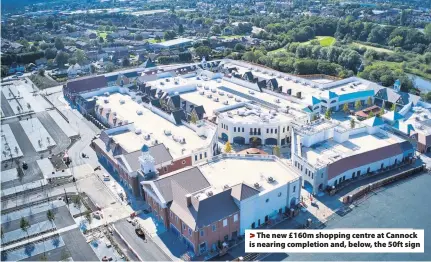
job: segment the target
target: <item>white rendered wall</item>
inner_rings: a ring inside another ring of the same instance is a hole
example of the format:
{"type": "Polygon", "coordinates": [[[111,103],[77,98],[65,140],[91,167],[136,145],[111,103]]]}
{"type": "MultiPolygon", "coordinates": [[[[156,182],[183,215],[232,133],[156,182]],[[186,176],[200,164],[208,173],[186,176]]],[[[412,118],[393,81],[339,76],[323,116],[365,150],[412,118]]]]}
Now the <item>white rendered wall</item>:
{"type": "Polygon", "coordinates": [[[301,187],[300,184],[300,178],[287,184],[280,185],[280,186],[266,193],[259,195],[254,196],[244,200],[240,202],[240,234],[244,235],[246,229],[250,229],[253,222],[257,228],[259,218],[262,225],[265,221],[265,216],[270,216],[274,214],[278,213],[280,208],[285,212],[286,205],[290,209],[290,202],[292,198],[296,198],[295,204],[299,203],[299,199],[301,187]],[[295,187],[295,192],[293,192],[293,187],[295,187]],[[270,201],[266,202],[267,198],[270,201]],[[281,193],[280,197],[277,195],[281,193]]]}

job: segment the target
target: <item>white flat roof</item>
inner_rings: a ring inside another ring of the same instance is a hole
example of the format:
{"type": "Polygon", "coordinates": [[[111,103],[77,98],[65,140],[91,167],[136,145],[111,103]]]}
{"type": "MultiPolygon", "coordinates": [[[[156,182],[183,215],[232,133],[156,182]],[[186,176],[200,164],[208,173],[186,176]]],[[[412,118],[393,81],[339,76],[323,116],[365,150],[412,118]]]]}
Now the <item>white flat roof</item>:
{"type": "Polygon", "coordinates": [[[148,85],[163,91],[171,91],[175,92],[175,88],[178,88],[179,93],[183,90],[180,88],[186,86],[195,87],[197,83],[196,82],[189,79],[178,76],[175,77],[173,77],[163,78],[147,82],[148,85]]]}
{"type": "Polygon", "coordinates": [[[245,105],[238,108],[226,111],[220,114],[220,116],[230,118],[230,121],[240,122],[245,123],[245,122],[250,123],[266,122],[270,124],[274,124],[285,123],[290,121],[294,119],[293,117],[287,114],[281,113],[275,110],[271,110],[258,105],[245,105]]]}
{"type": "Polygon", "coordinates": [[[399,143],[401,139],[391,135],[386,135],[381,133],[369,134],[366,132],[365,132],[351,136],[347,141],[340,143],[332,139],[327,140],[312,147],[303,147],[302,152],[302,156],[306,158],[310,164],[314,165],[318,164],[327,164],[348,156],[354,155],[370,151],[397,143],[399,143]]]}
{"type": "Polygon", "coordinates": [[[164,42],[158,43],[156,44],[158,45],[167,47],[180,44],[191,42],[193,41],[193,39],[183,38],[179,38],[177,39],[169,40],[164,42]]]}
{"type": "MultiPolygon", "coordinates": [[[[169,150],[174,159],[190,153],[195,150],[207,146],[211,141],[212,137],[209,136],[206,138],[198,136],[194,131],[184,126],[178,126],[156,114],[143,106],[132,100],[131,96],[116,93],[104,98],[108,99],[109,103],[105,104],[102,99],[97,99],[97,104],[102,106],[111,108],[111,113],[116,112],[118,119],[124,120],[128,120],[129,123],[134,123],[135,129],[140,129],[142,133],[138,135],[142,138],[147,135],[150,135],[150,140],[145,140],[147,145],[151,146],[156,139],[159,143],[163,143],[169,150]],[[186,142],[182,144],[173,139],[184,138],[186,142]],[[169,130],[172,135],[167,136],[164,132],[165,130],[169,130]],[[120,104],[120,100],[124,100],[125,104],[120,104]],[[142,111],[141,115],[137,115],[137,111],[142,111]]],[[[139,150],[142,147],[143,143],[142,139],[137,140],[133,133],[116,135],[115,138],[120,144],[127,148],[139,150]]]]}
{"type": "Polygon", "coordinates": [[[182,99],[190,102],[198,106],[202,105],[204,108],[207,116],[214,116],[214,111],[224,107],[234,105],[247,100],[245,99],[221,90],[217,87],[221,86],[221,81],[220,83],[215,80],[210,80],[206,81],[202,80],[198,80],[194,77],[191,79],[198,81],[198,86],[196,91],[184,93],[180,95],[182,99]],[[228,104],[226,106],[226,100],[228,104]],[[209,94],[211,97],[209,98],[209,94]]]}
{"type": "Polygon", "coordinates": [[[273,95],[249,89],[249,88],[241,86],[231,82],[225,81],[227,80],[222,80],[220,84],[220,86],[224,86],[228,88],[232,89],[238,92],[252,96],[258,99],[260,99],[268,103],[278,106],[282,108],[286,108],[286,107],[298,109],[299,110],[303,108],[304,106],[297,103],[292,102],[278,97],[273,95]],[[251,95],[250,90],[253,92],[251,95]]]}
{"type": "Polygon", "coordinates": [[[273,159],[267,159],[259,157],[233,156],[214,160],[200,166],[201,171],[215,190],[222,190],[225,185],[233,186],[240,183],[244,183],[252,187],[253,187],[255,183],[259,183],[261,187],[257,190],[261,191],[265,191],[294,180],[299,177],[295,170],[289,166],[273,159]],[[266,180],[270,177],[274,178],[275,182],[270,183],[266,180]]]}
{"type": "Polygon", "coordinates": [[[414,107],[411,111],[406,114],[405,117],[404,123],[407,124],[411,124],[415,130],[416,132],[425,134],[426,135],[431,134],[431,111],[420,107],[414,107]]]}

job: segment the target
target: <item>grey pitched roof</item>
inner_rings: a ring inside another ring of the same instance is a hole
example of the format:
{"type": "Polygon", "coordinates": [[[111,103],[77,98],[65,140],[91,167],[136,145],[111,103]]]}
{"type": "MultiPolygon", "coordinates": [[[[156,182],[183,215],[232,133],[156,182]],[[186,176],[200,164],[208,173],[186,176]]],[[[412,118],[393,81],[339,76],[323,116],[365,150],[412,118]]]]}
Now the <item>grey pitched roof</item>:
{"type": "Polygon", "coordinates": [[[228,189],[208,197],[204,192],[200,193],[205,195],[198,198],[196,194],[191,196],[191,204],[187,205],[187,196],[190,192],[181,187],[177,182],[173,182],[172,187],[174,194],[174,199],[170,207],[172,211],[179,216],[180,216],[184,223],[194,230],[204,227],[231,215],[239,211],[238,207],[233,200],[231,193],[232,189],[228,189]]]}
{"type": "Polygon", "coordinates": [[[259,193],[259,191],[258,190],[247,185],[243,183],[241,183],[231,187],[232,189],[231,193],[232,197],[240,201],[244,200],[259,193]]]}
{"type": "Polygon", "coordinates": [[[172,112],[172,114],[175,120],[176,124],[181,124],[181,120],[187,120],[185,115],[184,110],[180,109],[179,110],[172,112]]]}
{"type": "MultiPolygon", "coordinates": [[[[156,165],[174,160],[170,153],[167,149],[164,144],[157,144],[157,145],[150,147],[149,146],[149,151],[150,155],[154,158],[155,162],[155,166],[156,165]]],[[[127,154],[123,154],[126,161],[133,171],[137,171],[140,167],[139,158],[141,155],[141,150],[138,150],[127,154]]]]}
{"type": "Polygon", "coordinates": [[[179,108],[180,106],[180,100],[181,100],[179,95],[173,95],[175,96],[171,96],[170,99],[175,107],[175,108],[179,108]]]}
{"type": "Polygon", "coordinates": [[[204,108],[201,104],[201,106],[194,107],[194,109],[199,119],[202,119],[204,114],[206,113],[204,108]]]}
{"type": "Polygon", "coordinates": [[[69,93],[77,93],[90,90],[102,88],[107,86],[107,81],[105,77],[106,76],[101,75],[99,76],[93,76],[81,78],[76,80],[68,81],[64,89],[64,91],[68,92],[69,93]]]}
{"type": "Polygon", "coordinates": [[[171,185],[171,181],[175,181],[177,183],[188,192],[195,192],[210,186],[209,182],[197,167],[193,167],[171,175],[165,175],[154,181],[154,184],[161,194],[166,202],[169,202],[173,200],[173,197],[171,185]]]}

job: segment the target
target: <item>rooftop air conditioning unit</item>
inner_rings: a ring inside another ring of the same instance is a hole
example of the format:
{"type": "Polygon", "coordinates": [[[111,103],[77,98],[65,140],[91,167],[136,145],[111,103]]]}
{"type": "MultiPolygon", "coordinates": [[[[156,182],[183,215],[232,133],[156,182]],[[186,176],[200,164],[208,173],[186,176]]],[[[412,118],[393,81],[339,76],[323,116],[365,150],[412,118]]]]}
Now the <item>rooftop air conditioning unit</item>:
{"type": "Polygon", "coordinates": [[[230,186],[226,184],[226,185],[223,186],[223,190],[224,188],[225,190],[230,188],[230,186]]]}
{"type": "Polygon", "coordinates": [[[233,95],[230,94],[226,95],[230,98],[233,98],[233,95]]]}
{"type": "Polygon", "coordinates": [[[207,98],[212,98],[212,96],[213,95],[209,94],[208,93],[207,98]]]}
{"type": "Polygon", "coordinates": [[[249,93],[253,95],[254,93],[255,95],[254,91],[250,90],[249,93]]]}
{"type": "Polygon", "coordinates": [[[270,184],[271,183],[275,182],[275,181],[273,177],[268,177],[267,180],[270,184]]]}
{"type": "Polygon", "coordinates": [[[217,93],[222,96],[224,96],[224,92],[220,91],[217,93]]]}
{"type": "Polygon", "coordinates": [[[112,113],[114,117],[115,116],[117,115],[117,112],[114,112],[112,113]]]}
{"type": "Polygon", "coordinates": [[[106,104],[110,102],[109,101],[108,99],[104,99],[104,103],[106,104]]]}
{"type": "Polygon", "coordinates": [[[171,135],[171,131],[169,130],[164,130],[164,134],[168,136],[171,135]]]}
{"type": "Polygon", "coordinates": [[[120,104],[124,104],[125,102],[125,100],[123,99],[121,99],[119,100],[120,104]]]}
{"type": "Polygon", "coordinates": [[[259,188],[262,186],[260,184],[256,182],[254,185],[254,187],[258,189],[259,188]]]}
{"type": "Polygon", "coordinates": [[[275,99],[276,104],[277,103],[280,103],[280,99],[275,99]]]}
{"type": "Polygon", "coordinates": [[[160,85],[164,85],[164,82],[160,82],[160,85]]]}
{"type": "Polygon", "coordinates": [[[212,100],[215,102],[219,102],[219,98],[217,97],[216,97],[212,100]]]}
{"type": "Polygon", "coordinates": [[[241,99],[239,98],[235,98],[236,103],[237,102],[241,102],[241,99]]]}
{"type": "Polygon", "coordinates": [[[211,89],[211,92],[216,93],[216,89],[211,89]]]}
{"type": "Polygon", "coordinates": [[[227,101],[226,99],[223,103],[224,105],[228,105],[229,103],[228,99],[227,101]]]}
{"type": "Polygon", "coordinates": [[[148,134],[144,136],[145,141],[146,140],[150,140],[151,137],[150,134],[148,134]]]}
{"type": "Polygon", "coordinates": [[[204,91],[200,91],[199,93],[200,95],[204,95],[206,93],[204,91]]]}
{"type": "Polygon", "coordinates": [[[209,189],[206,193],[207,196],[213,196],[213,192],[210,190],[209,189]]]}
{"type": "Polygon", "coordinates": [[[137,115],[142,115],[142,110],[138,110],[136,111],[137,115]]]}
{"type": "Polygon", "coordinates": [[[206,90],[209,90],[209,87],[208,86],[204,86],[205,91],[206,90]]]}
{"type": "Polygon", "coordinates": [[[135,131],[135,135],[136,134],[138,135],[142,133],[142,130],[140,129],[136,129],[135,131]]]}
{"type": "Polygon", "coordinates": [[[109,96],[111,94],[109,92],[105,92],[104,94],[105,96],[109,96]]]}

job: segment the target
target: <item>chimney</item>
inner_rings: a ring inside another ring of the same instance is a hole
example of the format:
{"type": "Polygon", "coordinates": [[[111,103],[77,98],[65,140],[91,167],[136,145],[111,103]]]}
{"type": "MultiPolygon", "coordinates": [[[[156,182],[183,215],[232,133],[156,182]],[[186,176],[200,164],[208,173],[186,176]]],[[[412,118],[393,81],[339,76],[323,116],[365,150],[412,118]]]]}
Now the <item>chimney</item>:
{"type": "Polygon", "coordinates": [[[187,206],[191,206],[191,199],[192,195],[191,194],[187,194],[186,196],[187,206]]]}

